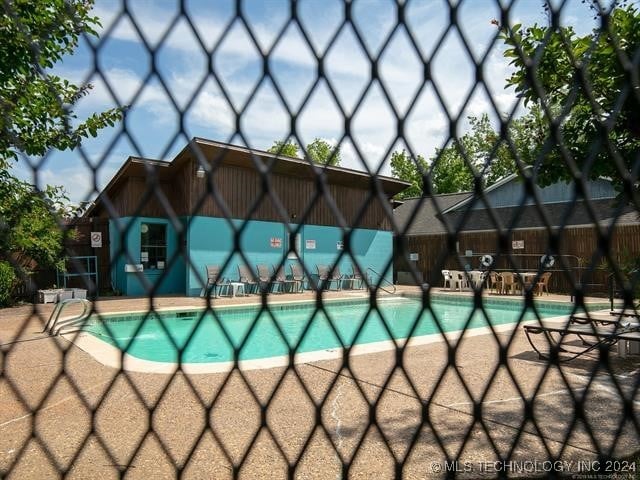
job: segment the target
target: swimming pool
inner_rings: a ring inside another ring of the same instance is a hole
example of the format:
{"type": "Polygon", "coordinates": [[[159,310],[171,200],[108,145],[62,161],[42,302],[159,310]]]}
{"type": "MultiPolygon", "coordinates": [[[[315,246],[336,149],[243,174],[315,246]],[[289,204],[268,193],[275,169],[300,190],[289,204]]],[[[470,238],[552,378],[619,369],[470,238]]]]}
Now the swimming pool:
{"type": "MultiPolygon", "coordinates": [[[[465,328],[470,329],[514,323],[522,316],[522,303],[517,301],[484,300],[486,315],[481,311],[474,312],[472,298],[432,298],[433,313],[423,309],[420,299],[397,297],[379,301],[379,312],[369,309],[368,299],[326,302],[324,311],[317,310],[314,302],[271,305],[269,311],[260,312],[260,306],[225,307],[206,312],[197,310],[146,314],[114,315],[91,320],[86,330],[91,334],[133,357],[147,361],[192,364],[227,362],[234,361],[234,350],[238,349],[238,360],[242,361],[285,356],[292,350],[299,353],[338,349],[344,346],[358,345],[425,336],[439,333],[434,314],[444,332],[455,332],[465,328]]],[[[538,315],[543,318],[567,315],[571,310],[571,304],[537,304],[538,315]]],[[[532,310],[524,312],[524,321],[537,318],[532,310]]]]}

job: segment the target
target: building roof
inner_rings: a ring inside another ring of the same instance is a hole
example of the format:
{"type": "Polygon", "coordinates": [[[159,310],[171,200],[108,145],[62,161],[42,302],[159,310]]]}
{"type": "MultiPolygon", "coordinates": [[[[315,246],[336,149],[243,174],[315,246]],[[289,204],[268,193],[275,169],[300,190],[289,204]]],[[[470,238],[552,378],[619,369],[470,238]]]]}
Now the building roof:
{"type": "Polygon", "coordinates": [[[446,233],[447,231],[445,225],[440,219],[439,213],[473,195],[469,192],[462,193],[435,195],[431,197],[416,198],[406,199],[402,205],[394,209],[394,220],[400,232],[406,231],[407,235],[446,233]],[[418,210],[412,221],[412,216],[415,209],[419,209],[418,210]]]}
{"type": "Polygon", "coordinates": [[[342,167],[315,164],[309,160],[290,157],[206,139],[195,137],[171,161],[167,161],[138,157],[129,157],[115,174],[84,214],[85,217],[91,216],[93,211],[105,196],[111,196],[125,178],[132,177],[148,177],[157,176],[159,181],[171,181],[179,170],[190,158],[194,158],[205,164],[210,168],[216,168],[221,165],[228,165],[252,169],[269,168],[272,173],[306,179],[314,179],[320,176],[326,179],[327,183],[367,189],[377,182],[389,198],[406,189],[410,183],[382,175],[370,175],[366,172],[342,167]]]}
{"type": "MultiPolygon", "coordinates": [[[[489,210],[483,201],[473,201],[476,197],[469,192],[454,194],[437,195],[420,199],[409,199],[394,210],[394,219],[398,227],[408,235],[431,235],[444,234],[450,231],[483,231],[500,229],[527,229],[566,226],[587,226],[597,222],[602,226],[608,226],[615,221],[619,224],[640,224],[640,215],[633,205],[622,204],[615,198],[593,198],[588,203],[584,200],[550,201],[542,204],[539,208],[528,199],[524,206],[520,200],[517,205],[499,206],[489,210]],[[411,223],[411,217],[415,208],[419,209],[411,223]]],[[[502,182],[494,190],[516,180],[510,177],[507,182],[502,182]]],[[[570,190],[566,185],[565,189],[570,190]]]]}

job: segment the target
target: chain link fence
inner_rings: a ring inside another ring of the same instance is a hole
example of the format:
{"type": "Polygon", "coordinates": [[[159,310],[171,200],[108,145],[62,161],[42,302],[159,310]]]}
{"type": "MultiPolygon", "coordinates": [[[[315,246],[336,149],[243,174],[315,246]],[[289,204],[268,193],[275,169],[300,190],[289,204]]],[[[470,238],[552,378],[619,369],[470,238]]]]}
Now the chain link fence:
{"type": "MultiPolygon", "coordinates": [[[[255,3],[151,5],[128,1],[94,7],[102,22],[97,35],[79,28],[79,54],[65,58],[60,71],[44,61],[48,52],[33,23],[36,13],[18,2],[3,2],[3,21],[18,36],[33,36],[29,53],[41,80],[55,91],[53,73],[82,72],[82,93],[56,101],[66,115],[74,102],[93,110],[114,106],[113,121],[73,150],[72,197],[85,202],[77,214],[56,220],[65,236],[64,262],[52,287],[54,269],[28,278],[24,259],[9,251],[1,255],[18,273],[21,293],[35,303],[0,310],[1,371],[0,378],[0,473],[8,478],[97,477],[185,478],[373,478],[508,477],[637,478],[640,429],[637,297],[640,68],[640,16],[633,2],[448,2],[255,3]],[[330,142],[312,142],[329,123],[335,134],[330,142]],[[170,61],[198,67],[184,72],[167,68],[170,61]],[[278,132],[270,152],[262,131],[278,132]]],[[[30,125],[22,124],[2,141],[19,152],[18,168],[44,191],[51,166],[72,159],[53,149],[40,156],[21,140],[30,125]]],[[[78,14],[73,2],[39,6],[62,28],[52,11],[78,14]]],[[[11,120],[12,94],[3,99],[5,125],[11,120]]],[[[3,236],[12,229],[5,197],[3,236]]],[[[79,124],[69,115],[60,131],[79,124]]]]}

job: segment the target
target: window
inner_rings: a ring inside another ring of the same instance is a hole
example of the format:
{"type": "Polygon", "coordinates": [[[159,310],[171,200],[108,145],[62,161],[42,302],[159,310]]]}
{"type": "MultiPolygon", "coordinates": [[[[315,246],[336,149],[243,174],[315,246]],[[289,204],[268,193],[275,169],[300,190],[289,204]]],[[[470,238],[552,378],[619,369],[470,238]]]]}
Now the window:
{"type": "Polygon", "coordinates": [[[142,263],[144,270],[156,270],[164,269],[167,255],[166,236],[166,225],[162,224],[148,223],[141,223],[141,245],[140,262],[142,263]]]}

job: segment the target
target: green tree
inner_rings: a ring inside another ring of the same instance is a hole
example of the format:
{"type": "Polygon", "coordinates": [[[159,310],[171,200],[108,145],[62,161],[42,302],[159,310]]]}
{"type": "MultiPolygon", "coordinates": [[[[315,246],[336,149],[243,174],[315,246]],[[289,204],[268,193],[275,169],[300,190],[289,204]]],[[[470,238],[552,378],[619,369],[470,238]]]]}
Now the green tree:
{"type": "Polygon", "coordinates": [[[52,149],[64,150],[75,148],[85,137],[96,136],[99,129],[114,125],[121,117],[123,109],[117,108],[94,114],[82,121],[78,120],[72,109],[78,100],[89,93],[91,85],[78,86],[49,72],[56,64],[74,51],[82,34],[95,35],[99,20],[89,14],[93,3],[88,0],[65,1],[59,0],[17,0],[1,3],[0,9],[0,261],[13,265],[18,277],[24,277],[25,271],[36,262],[42,267],[61,266],[64,234],[58,223],[61,214],[66,213],[66,195],[60,187],[47,186],[41,191],[14,176],[11,171],[19,155],[42,156],[52,149]]]}
{"type": "Polygon", "coordinates": [[[402,192],[398,194],[395,198],[400,199],[419,197],[423,195],[423,174],[428,171],[428,165],[424,158],[419,155],[416,160],[410,156],[407,151],[403,149],[402,151],[394,151],[391,156],[390,162],[392,175],[394,177],[411,183],[411,186],[406,189],[402,192]]]}
{"type": "Polygon", "coordinates": [[[415,160],[405,150],[393,152],[390,159],[392,176],[411,183],[409,187],[395,197],[397,199],[415,198],[423,196],[425,175],[427,175],[431,183],[431,191],[435,193],[452,193],[470,190],[473,186],[473,174],[455,147],[449,147],[436,151],[436,155],[428,162],[419,154],[415,160]],[[434,160],[439,156],[438,161],[434,160]]]}
{"type": "Polygon", "coordinates": [[[44,191],[36,192],[31,184],[5,175],[6,181],[0,182],[0,247],[5,254],[9,254],[14,265],[23,270],[29,270],[33,261],[42,266],[64,267],[64,263],[61,257],[62,246],[64,237],[63,230],[59,227],[58,222],[67,212],[66,204],[68,200],[62,188],[49,186],[44,191]]]}
{"type": "Polygon", "coordinates": [[[287,156],[295,158],[299,158],[299,146],[295,142],[291,141],[283,142],[285,141],[275,141],[273,145],[268,149],[268,152],[273,153],[279,155],[287,156]]]}
{"type": "Polygon", "coordinates": [[[620,187],[636,160],[640,146],[640,86],[637,79],[640,70],[637,60],[640,44],[640,16],[633,4],[612,9],[600,22],[607,25],[606,30],[597,29],[585,36],[577,36],[572,27],[547,27],[535,25],[526,28],[519,25],[502,28],[501,37],[507,47],[504,54],[516,69],[507,80],[507,87],[514,87],[517,94],[523,98],[526,106],[537,105],[545,114],[546,123],[555,122],[559,123],[559,137],[567,155],[562,155],[559,143],[546,137],[548,154],[543,155],[538,165],[538,181],[543,185],[574,178],[573,171],[582,171],[590,178],[608,177],[620,187]],[[568,156],[572,167],[565,165],[568,156]]]}
{"type": "Polygon", "coordinates": [[[116,108],[92,115],[76,126],[71,126],[76,117],[71,107],[91,90],[91,85],[77,86],[67,80],[46,72],[67,55],[74,52],[81,34],[95,35],[95,27],[99,25],[98,19],[89,14],[93,3],[88,0],[65,1],[59,0],[24,1],[2,2],[0,9],[0,109],[0,167],[8,168],[8,160],[17,158],[17,151],[28,155],[41,156],[51,149],[65,150],[76,147],[83,138],[97,135],[98,130],[107,126],[112,126],[121,118],[121,109],[116,108]]]}
{"type": "Polygon", "coordinates": [[[527,114],[510,122],[508,130],[508,135],[505,139],[495,130],[486,114],[479,117],[469,116],[470,130],[461,137],[453,141],[443,149],[438,149],[427,163],[422,156],[418,156],[418,163],[412,160],[405,151],[393,153],[391,158],[392,176],[411,182],[412,186],[400,194],[400,198],[421,196],[423,191],[423,173],[428,173],[431,183],[431,190],[436,193],[454,193],[473,189],[475,171],[484,185],[488,186],[509,175],[518,172],[516,157],[525,165],[533,162],[537,156],[547,131],[540,119],[539,111],[535,108],[527,114]]]}
{"type": "Polygon", "coordinates": [[[309,157],[313,162],[320,164],[324,164],[332,166],[339,166],[341,159],[340,149],[332,146],[327,142],[319,138],[315,138],[311,143],[307,145],[306,150],[309,157]]]}
{"type": "Polygon", "coordinates": [[[441,150],[437,150],[436,155],[432,158],[430,163],[431,173],[431,180],[434,193],[442,194],[469,191],[473,188],[474,182],[474,175],[473,171],[466,162],[461,152],[456,143],[441,150]]]}

